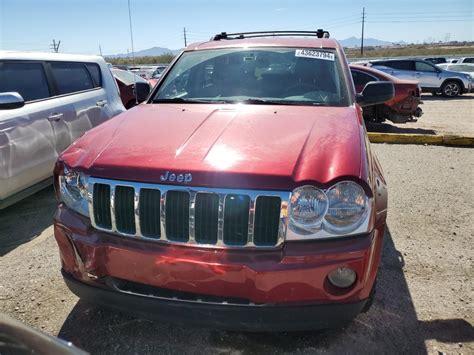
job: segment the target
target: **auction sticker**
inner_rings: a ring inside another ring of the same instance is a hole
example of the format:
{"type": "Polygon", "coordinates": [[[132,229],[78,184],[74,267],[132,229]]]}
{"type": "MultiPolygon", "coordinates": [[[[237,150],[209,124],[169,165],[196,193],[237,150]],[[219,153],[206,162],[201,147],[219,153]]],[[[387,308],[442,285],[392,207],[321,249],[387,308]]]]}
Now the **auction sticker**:
{"type": "Polygon", "coordinates": [[[299,49],[295,51],[295,56],[298,57],[310,58],[317,59],[333,61],[335,60],[335,54],[327,51],[316,50],[310,49],[299,49]]]}

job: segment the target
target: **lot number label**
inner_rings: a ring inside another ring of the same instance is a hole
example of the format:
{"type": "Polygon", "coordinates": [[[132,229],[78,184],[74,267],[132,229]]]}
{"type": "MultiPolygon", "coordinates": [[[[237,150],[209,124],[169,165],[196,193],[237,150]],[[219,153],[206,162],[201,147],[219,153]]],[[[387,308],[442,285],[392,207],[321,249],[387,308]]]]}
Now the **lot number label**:
{"type": "Polygon", "coordinates": [[[310,58],[317,59],[333,61],[335,60],[335,54],[330,52],[317,50],[307,49],[300,49],[295,51],[295,56],[298,57],[310,58]]]}

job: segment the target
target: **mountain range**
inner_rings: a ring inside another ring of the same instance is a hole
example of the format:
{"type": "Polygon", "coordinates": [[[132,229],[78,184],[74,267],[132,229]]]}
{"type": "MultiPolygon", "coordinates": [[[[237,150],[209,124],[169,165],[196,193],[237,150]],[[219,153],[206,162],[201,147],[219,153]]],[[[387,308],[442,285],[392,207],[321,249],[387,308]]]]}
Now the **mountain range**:
{"type": "MultiPolygon", "coordinates": [[[[160,47],[153,47],[151,48],[142,50],[134,52],[134,57],[157,56],[168,54],[175,54],[179,53],[180,49],[172,49],[160,47]]],[[[381,40],[373,38],[364,38],[364,46],[389,46],[395,44],[407,44],[402,41],[397,42],[393,42],[381,40]]],[[[353,47],[360,47],[360,38],[354,37],[350,37],[339,41],[342,46],[350,48],[353,47]]],[[[106,55],[106,57],[111,58],[125,58],[131,55],[127,53],[121,53],[119,54],[106,55]]]]}
{"type": "MultiPolygon", "coordinates": [[[[180,49],[174,50],[166,48],[160,47],[153,47],[151,48],[142,50],[134,52],[134,56],[137,57],[154,56],[158,56],[166,54],[171,54],[175,55],[175,54],[179,53],[180,49]]],[[[121,53],[119,54],[105,55],[105,57],[112,58],[125,58],[132,55],[130,54],[132,53],[121,53]]]]}

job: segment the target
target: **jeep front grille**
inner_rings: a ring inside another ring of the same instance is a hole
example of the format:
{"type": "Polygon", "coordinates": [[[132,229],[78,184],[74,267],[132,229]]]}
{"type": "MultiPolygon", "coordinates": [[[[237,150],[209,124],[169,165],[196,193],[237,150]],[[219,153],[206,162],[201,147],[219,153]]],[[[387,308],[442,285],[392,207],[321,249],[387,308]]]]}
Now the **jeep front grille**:
{"type": "Polygon", "coordinates": [[[161,242],[195,245],[195,246],[236,248],[249,247],[270,248],[282,245],[286,232],[287,206],[291,192],[251,190],[218,189],[184,186],[160,185],[95,178],[90,177],[89,182],[89,206],[92,224],[95,228],[125,236],[161,242]]]}

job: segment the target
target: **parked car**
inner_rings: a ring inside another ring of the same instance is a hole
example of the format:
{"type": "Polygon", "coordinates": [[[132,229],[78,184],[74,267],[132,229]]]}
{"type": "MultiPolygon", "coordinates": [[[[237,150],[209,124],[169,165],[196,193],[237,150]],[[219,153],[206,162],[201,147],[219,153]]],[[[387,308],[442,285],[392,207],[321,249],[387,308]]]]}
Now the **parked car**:
{"type": "Polygon", "coordinates": [[[153,88],[155,86],[158,81],[161,77],[167,67],[168,66],[162,65],[158,66],[157,67],[153,73],[151,79],[149,79],[150,84],[153,88]]]}
{"type": "Polygon", "coordinates": [[[387,119],[395,123],[417,122],[417,118],[422,116],[422,110],[419,106],[421,103],[421,90],[417,81],[399,79],[381,71],[373,68],[359,65],[350,65],[350,68],[355,87],[357,93],[361,93],[366,85],[370,82],[385,81],[392,82],[395,89],[395,97],[391,100],[378,105],[364,106],[363,111],[364,118],[367,122],[382,123],[387,119]]]}
{"type": "Polygon", "coordinates": [[[391,59],[387,60],[371,61],[371,65],[377,69],[381,70],[399,78],[419,81],[421,87],[424,92],[430,92],[434,94],[440,93],[448,97],[454,97],[471,91],[472,87],[471,81],[469,75],[444,70],[429,62],[417,59],[391,59]]]}
{"type": "Polygon", "coordinates": [[[322,36],[328,33],[318,29],[314,37],[295,38],[309,34],[289,32],[294,38],[279,38],[278,33],[253,33],[233,34],[221,33],[208,42],[187,47],[155,87],[146,103],[87,133],[59,157],[55,170],[59,203],[55,218],[55,237],[60,250],[63,277],[70,290],[83,299],[150,318],[193,323],[197,325],[258,331],[315,329],[342,325],[371,306],[380,261],[387,213],[387,187],[379,162],[370,146],[363,122],[361,106],[374,105],[393,99],[393,83],[381,81],[368,83],[360,95],[356,95],[343,49],[337,41],[322,36]]]}
{"type": "Polygon", "coordinates": [[[114,80],[106,63],[101,57],[72,55],[52,53],[12,52],[0,51],[0,209],[5,207],[43,188],[52,182],[52,170],[59,154],[86,131],[102,123],[124,111],[114,80]]]}
{"type": "Polygon", "coordinates": [[[147,80],[151,78],[153,73],[155,70],[155,66],[143,65],[139,65],[141,66],[129,67],[129,70],[147,80]]]}
{"type": "Polygon", "coordinates": [[[460,63],[462,64],[456,63],[451,64],[449,63],[445,63],[447,64],[443,64],[437,65],[442,69],[451,71],[464,73],[470,75],[471,77],[471,82],[474,78],[474,64],[468,63],[460,63]]]}
{"type": "Polygon", "coordinates": [[[430,57],[428,58],[424,58],[424,60],[436,65],[438,64],[447,63],[447,62],[446,58],[442,57],[430,57]]]}
{"type": "Polygon", "coordinates": [[[151,89],[151,86],[149,82],[141,77],[131,72],[118,69],[110,69],[118,85],[120,92],[120,96],[123,103],[126,109],[129,109],[144,101],[147,97],[151,89]]]}
{"type": "Polygon", "coordinates": [[[460,63],[464,64],[469,63],[474,63],[474,57],[462,57],[464,58],[459,58],[457,62],[455,63],[460,63]]]}
{"type": "Polygon", "coordinates": [[[116,64],[111,68],[116,69],[121,69],[119,70],[129,71],[128,65],[124,65],[116,64]]]}

